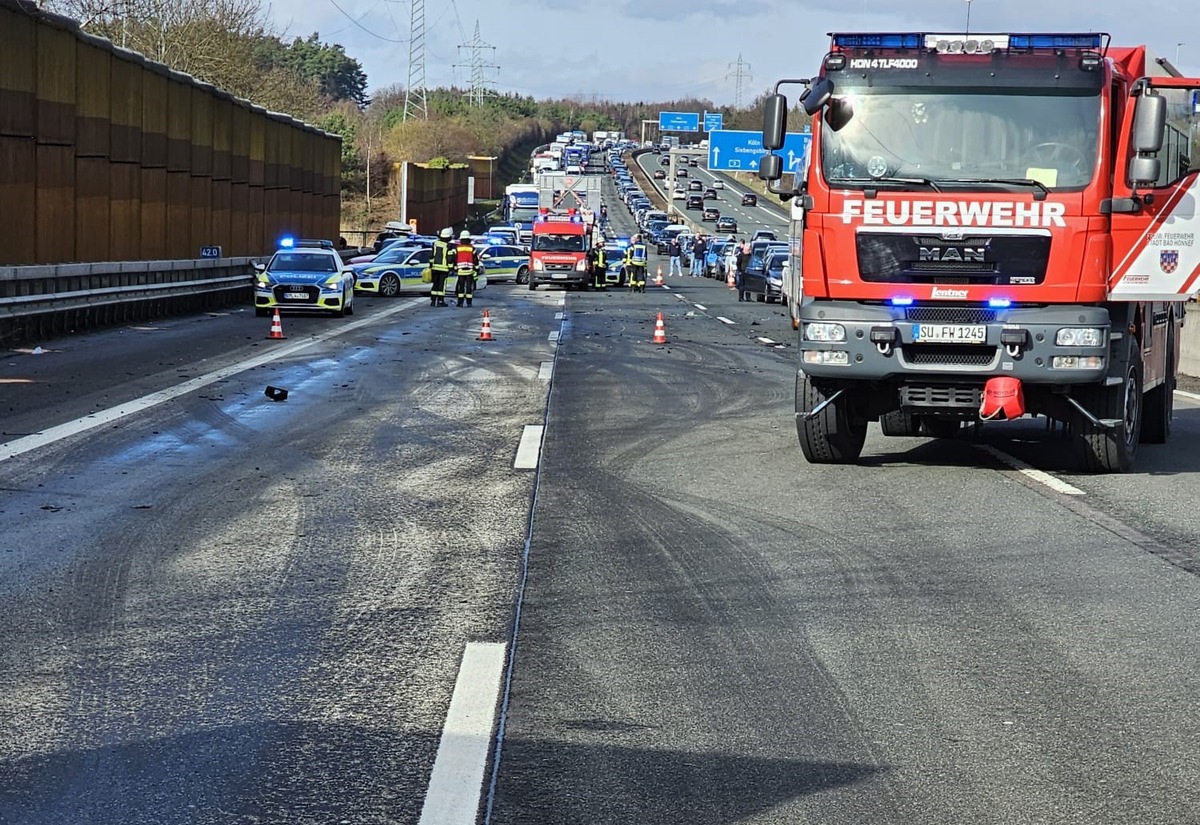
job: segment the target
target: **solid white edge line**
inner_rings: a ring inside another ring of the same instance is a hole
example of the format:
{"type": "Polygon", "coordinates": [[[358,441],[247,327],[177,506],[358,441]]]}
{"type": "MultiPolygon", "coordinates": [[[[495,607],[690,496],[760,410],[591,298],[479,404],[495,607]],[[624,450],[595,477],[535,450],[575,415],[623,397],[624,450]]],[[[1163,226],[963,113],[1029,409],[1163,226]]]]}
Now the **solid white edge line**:
{"type": "Polygon", "coordinates": [[[522,434],[514,461],[514,469],[536,469],[539,465],[541,444],[545,425],[525,425],[522,434]]]}
{"type": "Polygon", "coordinates": [[[304,340],[282,345],[267,352],[230,366],[194,378],[174,386],[45,430],[0,444],[0,462],[4,461],[75,435],[100,427],[182,396],[217,382],[291,355],[311,346],[339,336],[421,304],[422,299],[413,299],[361,320],[342,325],[304,340]]]}
{"type": "Polygon", "coordinates": [[[1193,393],[1177,389],[1173,391],[1177,395],[1192,401],[1200,402],[1200,394],[1193,393]]]}
{"type": "Polygon", "coordinates": [[[1017,458],[989,445],[975,445],[976,449],[985,452],[1034,481],[1066,495],[1087,495],[1084,491],[1043,471],[1035,469],[1017,458]]]}
{"type": "Polygon", "coordinates": [[[553,374],[554,362],[552,361],[540,362],[538,377],[541,380],[550,380],[553,374]]]}
{"type": "Polygon", "coordinates": [[[774,345],[779,343],[767,337],[758,337],[757,340],[762,343],[768,345],[774,345]]]}
{"type": "Polygon", "coordinates": [[[420,825],[473,825],[477,820],[487,759],[490,748],[506,654],[506,644],[470,642],[466,645],[444,725],[419,821],[420,825]]]}
{"type": "Polygon", "coordinates": [[[696,303],[692,305],[698,309],[702,311],[707,311],[707,307],[701,304],[697,303],[696,303]]]}
{"type": "Polygon", "coordinates": [[[728,325],[735,325],[735,322],[725,317],[721,316],[717,316],[717,320],[728,325]]]}

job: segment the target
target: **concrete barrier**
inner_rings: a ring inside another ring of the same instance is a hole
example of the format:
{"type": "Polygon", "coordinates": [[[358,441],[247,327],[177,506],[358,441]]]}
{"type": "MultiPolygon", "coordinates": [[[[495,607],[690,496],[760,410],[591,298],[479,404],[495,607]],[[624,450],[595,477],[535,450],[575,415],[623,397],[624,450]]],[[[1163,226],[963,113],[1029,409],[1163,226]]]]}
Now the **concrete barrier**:
{"type": "Polygon", "coordinates": [[[1182,331],[1179,373],[1195,377],[1200,377],[1200,304],[1190,303],[1187,306],[1188,311],[1182,331]]]}

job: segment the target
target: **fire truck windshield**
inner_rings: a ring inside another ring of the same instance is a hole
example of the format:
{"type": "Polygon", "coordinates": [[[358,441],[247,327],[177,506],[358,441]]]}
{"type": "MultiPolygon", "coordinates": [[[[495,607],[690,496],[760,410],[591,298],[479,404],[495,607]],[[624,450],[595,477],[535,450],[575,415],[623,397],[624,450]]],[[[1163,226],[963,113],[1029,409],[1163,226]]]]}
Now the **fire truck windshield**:
{"type": "Polygon", "coordinates": [[[577,234],[534,233],[532,249],[536,251],[565,252],[572,252],[583,251],[583,235],[577,234]]]}
{"type": "Polygon", "coordinates": [[[831,101],[821,133],[822,172],[830,185],[865,186],[889,182],[900,187],[919,182],[929,184],[1014,181],[1052,189],[1080,189],[1093,178],[1098,153],[1100,100],[1097,92],[1030,90],[1012,88],[974,91],[889,87],[846,90],[831,101]],[[840,118],[845,125],[836,132],[828,124],[840,118]]]}

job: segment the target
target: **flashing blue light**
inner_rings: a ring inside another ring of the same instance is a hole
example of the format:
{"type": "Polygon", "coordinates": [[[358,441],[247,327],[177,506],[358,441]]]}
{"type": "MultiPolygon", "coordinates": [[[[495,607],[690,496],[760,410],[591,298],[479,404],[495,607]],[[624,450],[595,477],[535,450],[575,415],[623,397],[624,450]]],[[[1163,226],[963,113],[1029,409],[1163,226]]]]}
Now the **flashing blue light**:
{"type": "Polygon", "coordinates": [[[870,34],[832,34],[832,42],[835,47],[843,49],[887,48],[894,49],[920,49],[923,44],[923,35],[916,33],[878,33],[870,34]]]}
{"type": "Polygon", "coordinates": [[[909,306],[914,303],[914,299],[910,296],[896,296],[890,299],[893,306],[909,306]]]}
{"type": "Polygon", "coordinates": [[[988,305],[990,308],[997,309],[1009,308],[1012,304],[1011,300],[1007,298],[997,298],[993,297],[988,299],[988,305]]]}
{"type": "Polygon", "coordinates": [[[616,238],[615,244],[619,247],[623,248],[627,248],[630,244],[630,239],[626,238],[616,238]]]}
{"type": "Polygon", "coordinates": [[[294,248],[295,244],[295,239],[290,236],[287,236],[280,238],[279,243],[280,248],[288,248],[286,249],[294,248]]]}
{"type": "Polygon", "coordinates": [[[1009,48],[1014,49],[1043,49],[1066,48],[1100,49],[1103,35],[1090,33],[1088,34],[1010,34],[1009,39],[1009,48]]]}

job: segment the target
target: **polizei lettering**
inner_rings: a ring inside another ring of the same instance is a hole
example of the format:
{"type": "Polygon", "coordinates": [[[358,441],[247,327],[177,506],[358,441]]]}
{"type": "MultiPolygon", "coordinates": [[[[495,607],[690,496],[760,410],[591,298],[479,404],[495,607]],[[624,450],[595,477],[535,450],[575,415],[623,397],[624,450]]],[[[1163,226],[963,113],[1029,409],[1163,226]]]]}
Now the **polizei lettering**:
{"type": "Polygon", "coordinates": [[[864,225],[963,227],[1023,227],[1034,228],[1065,227],[1065,205],[1051,202],[961,201],[848,200],[844,201],[841,217],[845,225],[859,220],[864,225]]]}

